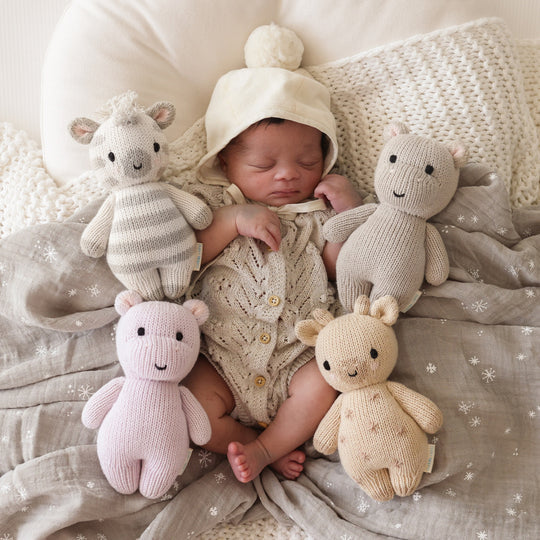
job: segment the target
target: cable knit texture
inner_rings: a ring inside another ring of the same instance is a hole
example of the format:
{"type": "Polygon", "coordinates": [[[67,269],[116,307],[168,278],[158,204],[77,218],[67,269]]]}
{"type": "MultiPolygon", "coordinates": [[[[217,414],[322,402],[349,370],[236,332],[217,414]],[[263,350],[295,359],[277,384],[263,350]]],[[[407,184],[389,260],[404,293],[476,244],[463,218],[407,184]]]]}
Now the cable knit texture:
{"type": "Polygon", "coordinates": [[[315,448],[326,455],[337,451],[344,469],[373,499],[381,501],[393,499],[394,494],[405,496],[411,495],[419,484],[428,461],[428,442],[425,433],[434,433],[442,427],[442,413],[432,401],[401,384],[387,380],[396,363],[398,355],[397,337],[391,327],[397,319],[399,312],[396,300],[388,296],[379,299],[371,305],[366,295],[356,300],[353,313],[334,318],[328,311],[314,310],[313,319],[301,321],[296,325],[296,334],[305,344],[314,345],[317,363],[323,376],[329,384],[341,393],[318,427],[313,439],[315,448]]]}
{"type": "Polygon", "coordinates": [[[198,356],[200,344],[200,325],[208,318],[208,309],[203,302],[196,300],[187,301],[183,306],[167,302],[145,302],[136,291],[124,291],[116,297],[115,307],[122,316],[118,324],[116,336],[117,351],[125,376],[113,379],[92,396],[83,409],[82,420],[85,426],[92,429],[100,427],[97,440],[97,452],[102,469],[112,487],[122,494],[130,494],[139,489],[141,494],[149,498],[159,498],[169,489],[188,457],[189,439],[198,445],[207,443],[211,435],[210,423],[203,408],[187,388],[177,385],[191,370],[198,356]]]}
{"type": "Polygon", "coordinates": [[[449,270],[448,256],[438,231],[425,220],[441,211],[449,203],[457,188],[460,167],[466,164],[467,152],[458,141],[448,147],[432,139],[411,134],[403,124],[396,123],[389,126],[388,133],[390,139],[383,149],[375,173],[375,188],[380,204],[374,203],[358,207],[334,216],[325,225],[323,230],[326,239],[331,242],[345,242],[338,256],[336,267],[336,274],[339,298],[345,308],[351,311],[357,296],[370,294],[373,300],[389,294],[397,299],[402,310],[407,310],[425,278],[429,284],[439,285],[447,279],[449,270]]]}
{"type": "Polygon", "coordinates": [[[138,291],[145,299],[160,300],[165,296],[175,299],[181,296],[188,286],[197,259],[196,240],[192,227],[199,229],[207,227],[213,218],[210,209],[194,196],[165,183],[159,182],[168,162],[169,146],[162,131],[174,120],[174,107],[168,102],[157,103],[145,111],[135,105],[135,94],[129,92],[110,101],[108,119],[100,124],[88,118],[78,118],[70,124],[70,133],[79,143],[90,144],[90,160],[104,184],[110,188],[111,192],[94,218],[87,226],[81,238],[81,248],[86,255],[97,258],[107,253],[107,261],[114,275],[127,287],[138,291]]]}

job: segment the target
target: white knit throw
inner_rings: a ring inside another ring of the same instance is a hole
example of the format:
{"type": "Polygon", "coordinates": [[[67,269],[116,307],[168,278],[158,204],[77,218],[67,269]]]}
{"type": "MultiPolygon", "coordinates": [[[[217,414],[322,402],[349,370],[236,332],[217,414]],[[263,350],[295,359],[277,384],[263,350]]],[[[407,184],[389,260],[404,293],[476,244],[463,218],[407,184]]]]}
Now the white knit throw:
{"type": "MultiPolygon", "coordinates": [[[[497,19],[484,19],[381,47],[337,62],[309,68],[312,74],[330,87],[338,128],[340,155],[337,165],[340,172],[350,177],[363,192],[372,193],[374,167],[383,142],[383,128],[392,120],[402,120],[415,133],[431,136],[443,141],[459,138],[469,147],[472,161],[483,161],[496,168],[505,180],[513,207],[539,203],[540,153],[540,41],[512,41],[505,24],[497,19]]],[[[90,171],[82,175],[69,185],[59,187],[46,171],[39,145],[25,133],[6,123],[0,123],[0,238],[31,224],[52,221],[62,221],[89,202],[105,194],[90,171]]],[[[194,181],[193,168],[205,151],[204,127],[201,120],[171,145],[171,163],[166,176],[177,179],[181,183],[194,181]]]]}

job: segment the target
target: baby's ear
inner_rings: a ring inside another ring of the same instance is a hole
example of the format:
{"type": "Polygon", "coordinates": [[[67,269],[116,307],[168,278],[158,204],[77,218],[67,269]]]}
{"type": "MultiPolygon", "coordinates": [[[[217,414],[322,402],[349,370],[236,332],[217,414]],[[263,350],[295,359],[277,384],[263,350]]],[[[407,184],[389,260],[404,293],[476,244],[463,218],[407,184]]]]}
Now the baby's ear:
{"type": "Polygon", "coordinates": [[[384,133],[384,139],[387,141],[396,136],[399,135],[409,134],[409,130],[407,126],[401,122],[395,121],[390,124],[385,128],[384,133]]]}
{"type": "Polygon", "coordinates": [[[467,164],[468,158],[469,156],[467,148],[459,141],[455,141],[448,146],[448,150],[449,150],[453,157],[454,163],[455,168],[460,168],[467,164]]]}
{"type": "Polygon", "coordinates": [[[130,310],[134,306],[143,302],[142,296],[137,292],[133,290],[127,290],[118,294],[115,300],[115,308],[118,313],[122,316],[130,310]]]}
{"type": "Polygon", "coordinates": [[[370,315],[375,318],[380,319],[386,326],[392,326],[397,320],[399,316],[399,306],[397,301],[394,297],[387,295],[374,301],[371,307],[370,315]]]}
{"type": "Polygon", "coordinates": [[[182,305],[191,312],[194,316],[199,326],[201,326],[208,319],[209,315],[209,309],[205,303],[202,300],[192,299],[187,301],[182,305]]]}

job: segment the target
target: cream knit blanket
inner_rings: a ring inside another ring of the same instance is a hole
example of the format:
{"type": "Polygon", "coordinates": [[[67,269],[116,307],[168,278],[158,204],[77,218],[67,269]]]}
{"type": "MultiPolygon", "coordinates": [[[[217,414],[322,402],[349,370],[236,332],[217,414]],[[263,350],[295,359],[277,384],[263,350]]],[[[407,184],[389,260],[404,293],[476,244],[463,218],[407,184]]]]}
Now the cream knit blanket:
{"type": "MultiPolygon", "coordinates": [[[[366,193],[372,193],[372,175],[381,146],[384,126],[392,120],[402,120],[415,132],[447,141],[458,138],[468,145],[472,160],[494,166],[505,180],[513,208],[540,202],[540,41],[513,41],[503,22],[497,19],[483,19],[389,45],[336,62],[308,68],[312,75],[330,87],[338,128],[340,155],[337,165],[339,172],[348,176],[366,193]]],[[[68,185],[59,187],[46,171],[39,145],[9,123],[0,123],[0,238],[31,224],[63,220],[104,193],[91,172],[85,173],[68,185]]],[[[193,167],[205,151],[204,127],[201,120],[171,145],[172,162],[166,176],[183,181],[193,181],[193,167]]]]}

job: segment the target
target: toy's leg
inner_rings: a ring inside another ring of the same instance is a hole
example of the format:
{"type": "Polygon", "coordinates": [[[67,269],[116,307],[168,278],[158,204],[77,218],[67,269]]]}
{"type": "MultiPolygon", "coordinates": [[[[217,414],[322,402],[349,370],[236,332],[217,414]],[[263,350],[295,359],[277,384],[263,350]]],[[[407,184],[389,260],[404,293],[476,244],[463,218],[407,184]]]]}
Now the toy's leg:
{"type": "Polygon", "coordinates": [[[132,494],[139,488],[140,465],[140,461],[132,461],[124,463],[109,459],[110,460],[105,459],[100,456],[100,461],[102,469],[110,485],[118,492],[122,494],[132,494]]]}
{"type": "Polygon", "coordinates": [[[422,478],[424,470],[426,466],[428,458],[428,445],[418,447],[410,450],[415,454],[409,454],[410,458],[408,460],[405,456],[405,463],[397,462],[395,466],[389,467],[389,472],[391,481],[396,494],[402,497],[411,495],[417,488],[422,478]]]}
{"type": "Polygon", "coordinates": [[[364,491],[373,499],[379,501],[384,501],[391,500],[394,495],[394,490],[387,469],[381,469],[377,470],[364,470],[360,473],[356,473],[353,471],[347,471],[351,478],[357,482],[364,491]]]}
{"type": "MultiPolygon", "coordinates": [[[[161,497],[167,492],[174,482],[175,478],[181,473],[181,460],[176,459],[179,456],[174,456],[175,459],[169,459],[163,456],[156,456],[151,459],[143,461],[140,475],[139,490],[142,495],[150,499],[155,499],[161,497]]],[[[178,455],[183,454],[178,448],[178,455]]]]}
{"type": "Polygon", "coordinates": [[[151,269],[143,272],[128,274],[117,274],[116,276],[128,289],[137,291],[146,300],[162,300],[164,296],[159,273],[157,269],[151,269]]]}
{"type": "Polygon", "coordinates": [[[184,264],[176,264],[178,265],[160,268],[161,280],[162,285],[165,296],[171,299],[177,299],[183,294],[189,285],[192,271],[191,259],[184,264]]]}
{"type": "Polygon", "coordinates": [[[371,288],[371,283],[351,278],[347,276],[340,276],[338,273],[337,280],[338,295],[341,303],[348,312],[353,312],[356,299],[362,295],[369,295],[371,288]]]}
{"type": "Polygon", "coordinates": [[[416,490],[422,478],[423,471],[421,470],[415,473],[406,473],[400,469],[396,468],[390,468],[390,476],[392,484],[396,494],[401,497],[409,496],[416,490]]]}

